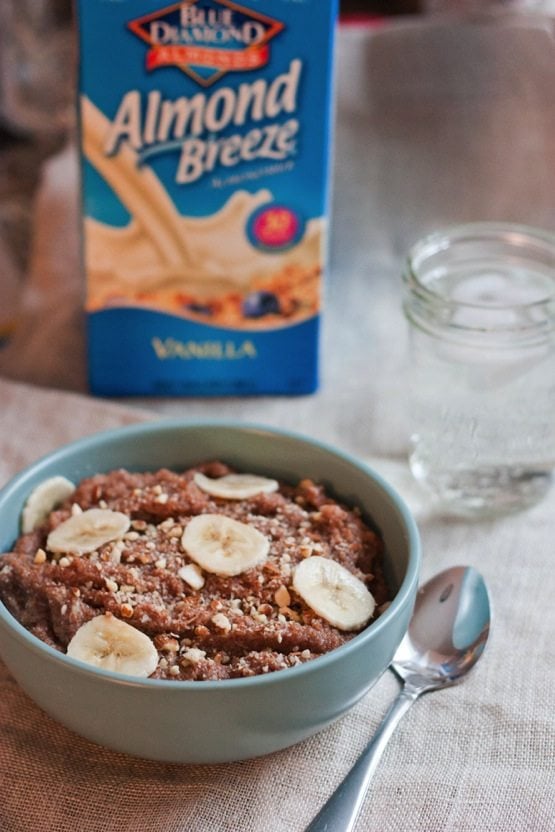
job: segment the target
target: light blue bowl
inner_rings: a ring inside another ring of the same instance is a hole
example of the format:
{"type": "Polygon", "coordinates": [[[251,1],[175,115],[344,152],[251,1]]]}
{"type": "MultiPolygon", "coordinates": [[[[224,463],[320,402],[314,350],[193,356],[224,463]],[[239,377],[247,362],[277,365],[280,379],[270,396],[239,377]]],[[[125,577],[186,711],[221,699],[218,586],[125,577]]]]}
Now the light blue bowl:
{"type": "Polygon", "coordinates": [[[416,594],[420,562],[420,542],[415,522],[399,495],[367,466],[332,448],[297,435],[259,426],[216,423],[190,424],[180,421],[161,421],[101,433],[66,446],[46,456],[19,474],[0,493],[0,552],[9,551],[18,535],[21,509],[32,488],[50,475],[63,475],[76,482],[95,473],[125,467],[131,470],[183,469],[201,461],[218,458],[247,471],[269,475],[294,483],[306,476],[325,484],[336,497],[359,508],[376,523],[385,539],[387,576],[396,593],[392,604],[379,619],[345,645],[311,662],[267,675],[241,679],[199,682],[141,680],[94,668],[58,652],[28,633],[0,603],[0,655],[22,688],[49,715],[77,733],[104,746],[144,758],[179,763],[210,763],[238,760],[263,755],[291,745],[323,729],[348,711],[373,685],[387,667],[406,630],[416,594]]]}

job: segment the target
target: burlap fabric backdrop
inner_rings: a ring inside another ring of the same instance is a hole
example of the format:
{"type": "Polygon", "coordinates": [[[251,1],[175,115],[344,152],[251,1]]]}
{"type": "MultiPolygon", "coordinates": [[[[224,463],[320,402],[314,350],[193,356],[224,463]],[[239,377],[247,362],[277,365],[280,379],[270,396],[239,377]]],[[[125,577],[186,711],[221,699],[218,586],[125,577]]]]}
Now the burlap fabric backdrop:
{"type": "MultiPolygon", "coordinates": [[[[404,720],[388,748],[365,803],[357,829],[375,832],[508,832],[526,830],[549,832],[555,828],[555,669],[554,556],[555,492],[543,504],[524,514],[504,520],[474,524],[441,521],[417,506],[424,546],[424,578],[449,565],[466,562],[480,568],[490,585],[494,608],[493,634],[482,662],[462,686],[423,697],[404,720]]],[[[176,766],[140,761],[99,747],[74,735],[43,714],[20,690],[5,668],[0,665],[0,830],[10,832],[300,832],[348,770],[378,724],[398,686],[388,672],[364,700],[334,726],[295,747],[265,758],[219,766],[176,766]]],[[[18,469],[59,444],[96,431],[147,418],[149,414],[75,395],[43,390],[0,380],[0,480],[3,484],[18,469]]],[[[404,489],[404,477],[390,465],[383,470],[404,489]]]]}

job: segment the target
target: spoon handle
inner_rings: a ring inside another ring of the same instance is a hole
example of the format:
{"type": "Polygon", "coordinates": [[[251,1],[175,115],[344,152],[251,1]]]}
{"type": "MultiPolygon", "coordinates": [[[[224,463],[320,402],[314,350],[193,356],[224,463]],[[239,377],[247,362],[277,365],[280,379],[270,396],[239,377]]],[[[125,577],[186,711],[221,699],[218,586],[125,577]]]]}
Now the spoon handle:
{"type": "Polygon", "coordinates": [[[305,832],[352,832],[354,827],[370,782],[388,742],[400,720],[419,695],[418,691],[403,687],[383,719],[374,736],[357,761],[311,823],[306,827],[305,832]]]}

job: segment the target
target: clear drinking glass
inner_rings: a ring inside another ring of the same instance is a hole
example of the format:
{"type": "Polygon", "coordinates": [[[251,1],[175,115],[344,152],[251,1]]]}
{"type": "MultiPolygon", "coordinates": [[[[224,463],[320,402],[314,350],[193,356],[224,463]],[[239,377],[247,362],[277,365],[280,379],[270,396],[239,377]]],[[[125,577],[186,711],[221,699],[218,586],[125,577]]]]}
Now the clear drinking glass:
{"type": "Polygon", "coordinates": [[[412,424],[410,466],[414,476],[452,513],[470,516],[491,516],[524,508],[537,502],[548,490],[555,465],[555,234],[522,226],[480,223],[459,226],[432,234],[416,244],[409,253],[404,274],[404,310],[410,325],[410,417],[412,424]]]}

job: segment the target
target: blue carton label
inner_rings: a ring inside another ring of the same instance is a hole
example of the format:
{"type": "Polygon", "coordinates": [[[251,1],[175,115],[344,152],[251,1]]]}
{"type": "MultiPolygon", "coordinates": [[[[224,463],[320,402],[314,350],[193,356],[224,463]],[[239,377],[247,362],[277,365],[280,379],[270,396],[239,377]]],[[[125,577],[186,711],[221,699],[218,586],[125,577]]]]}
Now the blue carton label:
{"type": "Polygon", "coordinates": [[[336,10],[334,0],[248,0],[247,4],[218,0],[186,0],[168,5],[150,0],[81,0],[78,7],[80,40],[80,100],[84,254],[91,390],[100,394],[205,395],[312,392],[317,386],[318,337],[326,243],[332,44],[336,10]]]}

